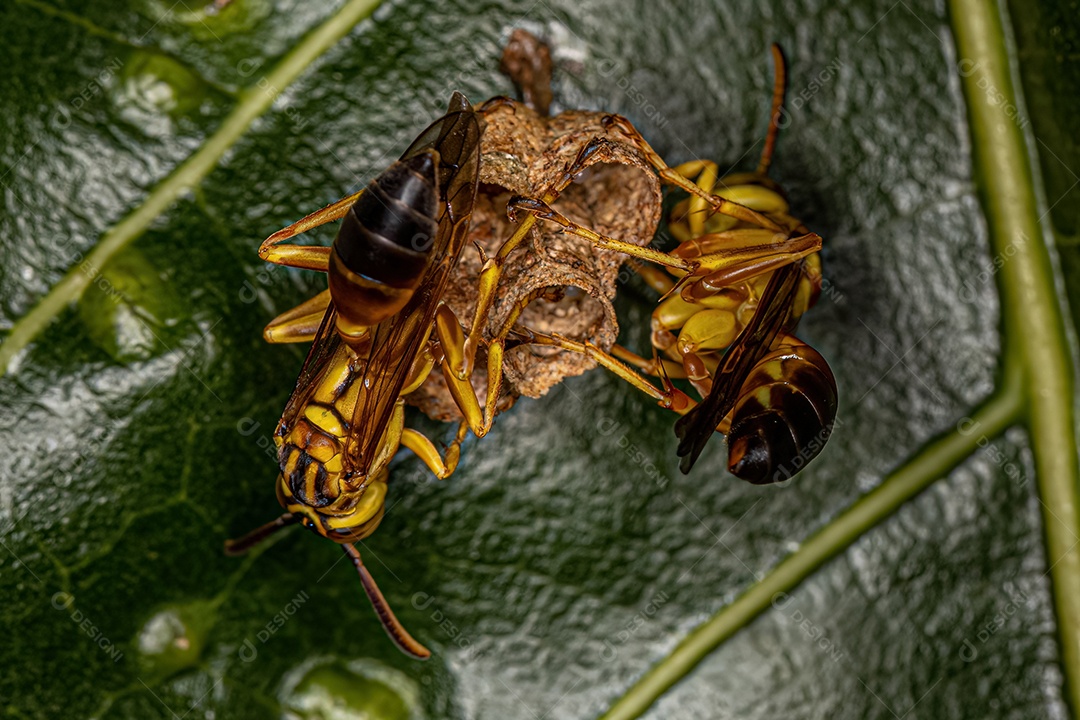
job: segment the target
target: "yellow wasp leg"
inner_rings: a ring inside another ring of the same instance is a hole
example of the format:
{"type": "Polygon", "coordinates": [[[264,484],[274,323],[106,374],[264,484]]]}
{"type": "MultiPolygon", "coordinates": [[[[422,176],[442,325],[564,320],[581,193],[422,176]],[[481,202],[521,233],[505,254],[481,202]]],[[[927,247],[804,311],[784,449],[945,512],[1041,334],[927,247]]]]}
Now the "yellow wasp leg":
{"type": "Polygon", "coordinates": [[[663,182],[676,186],[694,196],[700,197],[712,208],[713,212],[733,217],[756,226],[776,231],[782,231],[781,227],[768,217],[743,205],[716,195],[705,192],[695,184],[669,166],[665,162],[631,124],[620,115],[611,115],[604,118],[604,125],[609,128],[614,127],[632,144],[642,153],[646,160],[657,172],[663,182]]]}
{"type": "Polygon", "coordinates": [[[674,411],[683,415],[697,404],[686,394],[670,385],[664,390],[657,388],[636,372],[591,342],[574,341],[557,334],[545,334],[522,328],[516,331],[526,343],[555,347],[585,355],[593,359],[600,365],[657,401],[660,406],[674,411]]]}
{"type": "Polygon", "coordinates": [[[686,375],[684,367],[671,360],[657,358],[647,359],[616,343],[611,350],[611,355],[617,359],[636,367],[644,373],[655,376],[661,376],[665,374],[670,378],[685,379],[686,375]]]}
{"type": "Polygon", "coordinates": [[[326,273],[328,269],[331,247],[324,246],[280,245],[272,247],[260,248],[259,253],[261,259],[279,265],[301,269],[313,270],[326,273]]]}
{"type": "MultiPolygon", "coordinates": [[[[702,195],[692,195],[690,198],[689,209],[687,218],[692,236],[697,237],[704,233],[708,204],[702,195]]],[[[704,161],[697,179],[696,185],[706,194],[712,194],[717,178],[718,168],[714,162],[704,161]]],[[[685,176],[676,168],[675,172],[685,176]]]]}
{"type": "MultiPolygon", "coordinates": [[[[468,342],[482,332],[487,316],[474,316],[474,326],[480,328],[475,336],[471,334],[466,339],[460,322],[450,308],[443,303],[436,311],[436,331],[443,353],[443,373],[452,396],[465,418],[465,422],[477,437],[484,437],[491,430],[497,410],[503,378],[502,368],[506,341],[514,325],[528,304],[547,292],[548,288],[539,288],[516,300],[499,332],[488,344],[487,373],[487,393],[485,403],[482,409],[471,382],[473,364],[468,356],[469,349],[468,342]]],[[[488,278],[495,278],[496,283],[499,264],[489,266],[496,268],[488,278]]]]}
{"type": "Polygon", "coordinates": [[[693,180],[707,170],[710,170],[713,175],[718,175],[718,165],[713,161],[705,159],[698,159],[685,162],[672,168],[673,172],[677,173],[685,178],[689,180],[693,180]]]}
{"type": "Polygon", "coordinates": [[[589,241],[599,248],[614,251],[633,257],[680,270],[689,271],[695,269],[697,263],[648,247],[642,247],[606,236],[584,227],[570,220],[542,200],[519,197],[513,197],[508,204],[508,211],[513,212],[520,209],[538,217],[556,223],[572,233],[589,241]]]}
{"type": "Polygon", "coordinates": [[[588,240],[600,248],[619,252],[679,270],[695,272],[702,268],[710,272],[705,278],[707,287],[716,289],[773,270],[821,250],[821,237],[813,233],[791,238],[784,234],[769,233],[767,237],[774,241],[750,244],[689,259],[666,253],[647,247],[640,247],[599,234],[572,221],[542,201],[523,198],[512,198],[507,207],[515,210],[520,208],[539,217],[557,223],[571,233],[588,240]]]}
{"type": "MultiPolygon", "coordinates": [[[[395,453],[398,443],[410,450],[420,458],[439,479],[444,479],[453,473],[460,458],[460,446],[468,431],[469,427],[467,422],[460,423],[455,438],[447,448],[445,458],[441,457],[434,445],[427,437],[415,430],[403,427],[403,412],[401,416],[401,431],[393,430],[398,417],[398,407],[395,411],[391,421],[391,430],[387,430],[387,438],[383,443],[394,443],[395,453]]],[[[416,390],[428,379],[435,363],[435,358],[429,345],[425,347],[414,360],[401,393],[403,397],[416,390]]],[[[403,411],[403,400],[399,399],[399,405],[403,411]]]]}
{"type": "MultiPolygon", "coordinates": [[[[503,379],[502,368],[506,342],[523,312],[532,301],[548,293],[548,288],[538,288],[522,297],[518,298],[505,319],[501,328],[488,345],[488,364],[487,371],[488,389],[484,412],[485,424],[485,432],[489,431],[495,415],[503,379]]],[[[532,331],[524,330],[526,335],[532,331]]]]}
{"type": "Polygon", "coordinates": [[[409,428],[404,429],[401,436],[401,445],[408,449],[420,458],[439,479],[446,479],[455,471],[460,459],[460,446],[469,431],[469,426],[467,422],[461,421],[454,439],[446,449],[445,456],[442,457],[432,441],[420,432],[409,428]]]}
{"type": "MultiPolygon", "coordinates": [[[[613,355],[604,352],[592,343],[573,341],[555,334],[549,335],[524,329],[516,330],[526,343],[551,346],[586,355],[594,359],[597,363],[634,387],[657,400],[660,406],[684,415],[696,406],[697,402],[671,384],[665,369],[659,373],[664,385],[664,390],[657,388],[621,362],[613,355]]],[[[628,358],[635,357],[645,365],[649,362],[616,345],[612,352],[628,358]]],[[[716,432],[727,433],[730,428],[730,414],[717,425],[716,432]]],[[[692,365],[691,369],[696,376],[701,371],[692,365]]],[[[683,370],[676,376],[684,376],[687,372],[683,370]]],[[[664,369],[669,361],[662,361],[664,369]]],[[[698,378],[691,378],[693,383],[698,378]]]]}
{"type": "MultiPolygon", "coordinates": [[[[493,304],[495,295],[501,275],[501,269],[507,258],[527,236],[528,232],[536,222],[536,217],[531,214],[524,218],[510,238],[502,244],[494,257],[489,257],[481,247],[477,245],[483,264],[480,276],[477,304],[463,351],[463,360],[466,376],[471,375],[477,349],[493,304]]],[[[554,202],[562,188],[558,188],[546,193],[543,199],[547,202],[554,202]]]]}
{"type": "Polygon", "coordinates": [[[435,323],[436,333],[443,352],[442,370],[449,390],[470,429],[479,437],[483,437],[489,428],[471,382],[471,367],[467,366],[465,356],[466,339],[463,328],[455,313],[445,304],[440,304],[436,311],[435,323]]]}
{"type": "Polygon", "coordinates": [[[372,473],[380,469],[385,469],[402,444],[402,438],[405,431],[404,422],[404,411],[405,403],[404,396],[416,389],[426,380],[434,364],[434,360],[429,347],[425,346],[412,362],[401,394],[396,401],[385,431],[377,446],[374,458],[371,463],[372,473]]]}
{"type": "Polygon", "coordinates": [[[633,270],[643,279],[648,286],[663,296],[670,292],[674,286],[674,282],[662,271],[657,268],[647,265],[636,263],[632,263],[633,270]]]}
{"type": "Polygon", "coordinates": [[[361,190],[308,215],[285,228],[276,232],[263,241],[259,249],[259,256],[266,261],[285,266],[327,272],[331,248],[322,246],[278,245],[284,241],[319,226],[343,217],[364,191],[361,190]]]}
{"type": "Polygon", "coordinates": [[[361,195],[363,190],[345,197],[319,210],[313,212],[296,222],[276,232],[270,236],[261,244],[259,252],[261,257],[267,249],[284,241],[322,225],[342,218],[361,195]]]}
{"type": "Polygon", "coordinates": [[[275,318],[264,328],[263,337],[268,343],[292,343],[313,341],[317,332],[330,301],[330,293],[327,289],[295,307],[281,314],[275,318]]]}
{"type": "Polygon", "coordinates": [[[711,271],[698,278],[684,289],[683,297],[696,300],[716,293],[737,284],[799,261],[820,251],[822,243],[820,236],[811,233],[797,238],[792,238],[776,244],[763,246],[755,250],[750,248],[733,252],[730,256],[716,261],[709,259],[717,256],[707,256],[701,260],[703,268],[711,271]]]}

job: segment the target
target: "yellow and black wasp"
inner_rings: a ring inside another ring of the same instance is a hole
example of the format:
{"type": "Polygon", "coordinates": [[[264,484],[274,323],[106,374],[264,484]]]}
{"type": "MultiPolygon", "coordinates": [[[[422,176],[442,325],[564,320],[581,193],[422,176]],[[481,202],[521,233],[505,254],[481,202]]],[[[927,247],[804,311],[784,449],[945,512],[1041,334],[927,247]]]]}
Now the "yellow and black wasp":
{"type": "MultiPolygon", "coordinates": [[[[374,532],[384,513],[388,464],[402,444],[415,452],[439,475],[450,474],[457,459],[457,443],[442,458],[429,439],[404,426],[404,395],[423,382],[437,360],[429,344],[438,313],[447,311],[438,301],[462,251],[476,194],[481,130],[476,114],[462,94],[453,94],[447,113],[426,129],[395,163],[368,184],[363,192],[312,215],[266,241],[259,252],[264,258],[283,265],[327,272],[330,289],[276,319],[267,332],[278,339],[314,340],[274,436],[279,447],[278,499],[287,512],[270,523],[227,545],[227,552],[238,555],[282,527],[298,523],[340,544],[360,574],[363,586],[389,636],[404,652],[423,659],[431,654],[400,625],[352,543],[374,532]],[[282,239],[345,215],[331,248],[278,244],[282,239]]],[[[442,335],[442,348],[449,355],[453,339],[442,335]]]]}
{"type": "MultiPolygon", "coordinates": [[[[652,316],[653,359],[646,359],[618,345],[608,354],[587,344],[525,331],[528,341],[585,353],[682,416],[676,423],[681,470],[688,473],[714,431],[727,434],[729,472],[754,484],[764,484],[787,480],[822,450],[832,430],[838,403],[834,376],[822,355],[792,334],[795,324],[820,295],[820,238],[791,215],[781,188],[767,176],[778,133],[786,87],[786,66],[782,50],[775,44],[772,49],[776,72],[769,128],[757,171],[718,178],[715,162],[696,160],[668,169],[623,118],[610,119],[652,159],[665,181],[690,193],[690,197],[675,206],[668,226],[681,244],[663,257],[644,258],[662,265],[679,278],[678,283],[651,267],[638,263],[634,267],[663,298],[652,316]],[[704,397],[699,405],[672,384],[670,378],[686,379],[704,397]],[[661,377],[664,388],[655,388],[622,362],[661,377]],[[716,198],[732,203],[726,208],[716,198]]],[[[515,205],[585,236],[594,235],[538,202],[520,198],[515,205]]]]}

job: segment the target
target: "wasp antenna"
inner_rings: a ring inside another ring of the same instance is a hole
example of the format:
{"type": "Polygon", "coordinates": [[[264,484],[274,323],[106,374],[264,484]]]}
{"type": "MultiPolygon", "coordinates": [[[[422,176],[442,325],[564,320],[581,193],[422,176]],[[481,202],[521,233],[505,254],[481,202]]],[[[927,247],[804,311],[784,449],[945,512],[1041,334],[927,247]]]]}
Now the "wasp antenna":
{"type": "Polygon", "coordinates": [[[764,146],[757,170],[760,175],[767,175],[772,159],[779,130],[779,125],[782,113],[786,90],[786,63],[782,48],[779,44],[774,42],[771,47],[774,64],[774,89],[769,124],[764,146]]]}
{"type": "Polygon", "coordinates": [[[224,546],[226,555],[233,556],[242,555],[274,533],[288,526],[300,522],[301,516],[291,513],[285,513],[274,520],[259,527],[239,538],[226,540],[224,546]]]}
{"type": "Polygon", "coordinates": [[[376,583],[364,564],[359,553],[351,543],[343,543],[342,548],[356,568],[365,591],[378,617],[391,640],[406,654],[417,659],[423,660],[429,658],[431,654],[429,650],[412,637],[396,617],[376,583]]]}

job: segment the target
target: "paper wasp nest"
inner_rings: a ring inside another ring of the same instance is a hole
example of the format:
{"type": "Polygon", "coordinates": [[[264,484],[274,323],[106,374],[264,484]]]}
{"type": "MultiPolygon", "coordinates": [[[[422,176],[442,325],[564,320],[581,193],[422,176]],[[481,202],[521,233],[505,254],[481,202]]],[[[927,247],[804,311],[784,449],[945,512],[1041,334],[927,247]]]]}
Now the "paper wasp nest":
{"type": "MultiPolygon", "coordinates": [[[[661,215],[661,194],[657,176],[638,151],[616,132],[607,133],[600,122],[606,113],[569,110],[553,117],[545,117],[522,103],[494,100],[485,105],[479,191],[469,236],[493,256],[517,227],[507,219],[506,203],[513,194],[540,199],[593,136],[606,136],[614,142],[590,158],[589,166],[552,206],[574,221],[603,234],[641,246],[650,243],[661,215]]],[[[485,340],[497,332],[516,303],[545,288],[554,288],[553,299],[534,299],[518,322],[523,327],[592,342],[606,351],[615,341],[619,328],[612,304],[624,255],[594,248],[588,241],[565,232],[553,223],[538,220],[526,242],[508,257],[486,328],[485,340]]],[[[546,347],[524,346],[508,350],[504,360],[503,410],[519,396],[540,397],[565,378],[578,375],[595,366],[594,361],[582,355],[546,347]]],[[[466,326],[470,324],[476,305],[481,261],[474,247],[466,248],[444,299],[466,326]]],[[[436,420],[457,420],[461,417],[438,370],[408,401],[436,420]]],[[[472,380],[483,403],[486,380],[486,356],[482,345],[472,380]]]]}

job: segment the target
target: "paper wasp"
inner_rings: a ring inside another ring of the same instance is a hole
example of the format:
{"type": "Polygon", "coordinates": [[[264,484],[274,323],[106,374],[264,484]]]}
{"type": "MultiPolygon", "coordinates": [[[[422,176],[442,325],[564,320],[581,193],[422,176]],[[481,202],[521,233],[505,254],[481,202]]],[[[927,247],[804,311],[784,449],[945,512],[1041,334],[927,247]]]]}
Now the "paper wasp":
{"type": "Polygon", "coordinates": [[[447,113],[422,132],[402,156],[360,193],[313,214],[267,239],[259,250],[262,258],[284,265],[327,272],[330,288],[275,320],[268,332],[279,340],[314,340],[275,434],[281,469],[277,484],[277,497],[287,513],[226,546],[227,553],[240,554],[282,527],[298,523],[338,543],[356,567],[365,590],[390,638],[407,654],[424,659],[431,653],[408,634],[391,610],[352,543],[372,534],[383,517],[388,463],[402,444],[414,451],[441,477],[453,472],[466,423],[444,459],[425,436],[404,427],[403,395],[426,378],[437,360],[428,340],[437,321],[445,365],[461,358],[461,344],[441,317],[440,295],[462,251],[475,198],[479,165],[480,123],[465,97],[455,92],[447,113]],[[343,215],[345,219],[331,248],[278,244],[282,240],[343,215]]]}
{"type": "MultiPolygon", "coordinates": [[[[757,171],[718,178],[717,165],[710,161],[692,161],[671,169],[676,178],[665,178],[692,195],[674,207],[668,229],[682,242],[669,254],[688,263],[658,261],[681,279],[677,283],[653,268],[639,264],[635,268],[663,297],[652,317],[653,359],[648,360],[616,345],[609,356],[595,348],[558,337],[532,335],[529,340],[586,353],[668,407],[684,415],[676,423],[682,472],[689,472],[714,430],[728,435],[729,472],[758,485],[788,479],[821,451],[831,432],[837,406],[836,382],[823,356],[791,334],[796,322],[820,295],[820,239],[792,217],[780,187],[767,176],[779,128],[786,85],[786,62],[778,45],[771,47],[776,71],[769,129],[757,171]],[[719,210],[708,198],[712,192],[762,214],[771,224],[719,210]],[[699,406],[673,386],[669,378],[685,378],[704,398],[699,406]],[[619,360],[662,378],[663,391],[644,381],[619,360]]],[[[559,222],[557,214],[522,200],[525,208],[559,222]]]]}

